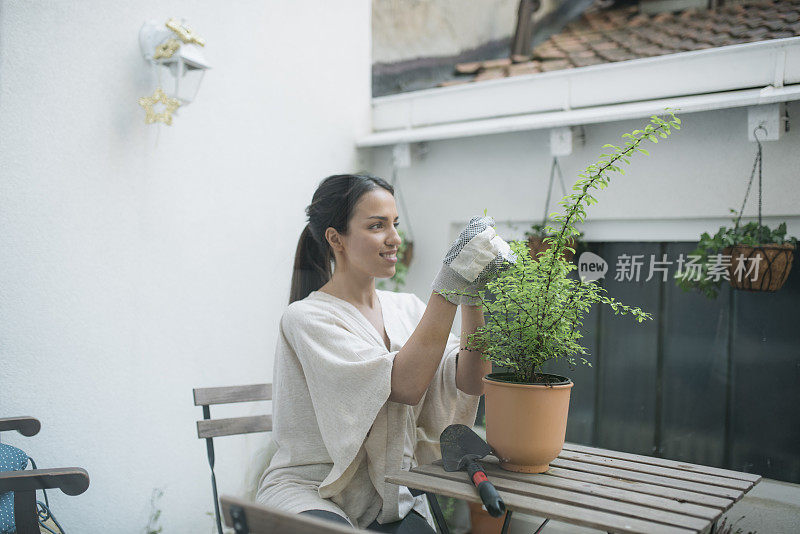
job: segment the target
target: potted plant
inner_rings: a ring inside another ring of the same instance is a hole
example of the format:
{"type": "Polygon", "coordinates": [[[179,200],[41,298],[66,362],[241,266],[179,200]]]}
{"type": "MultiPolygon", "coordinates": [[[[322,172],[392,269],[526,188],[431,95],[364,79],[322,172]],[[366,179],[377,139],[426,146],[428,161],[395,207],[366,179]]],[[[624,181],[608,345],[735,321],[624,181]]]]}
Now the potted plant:
{"type": "Polygon", "coordinates": [[[517,257],[516,263],[505,263],[500,273],[477,294],[485,308],[486,324],[468,337],[468,349],[482,351],[485,358],[507,371],[484,376],[487,439],[504,469],[523,472],[544,472],[561,451],[565,436],[570,390],[574,386],[570,378],[544,373],[541,368],[548,361],[562,359],[574,366],[578,360],[588,365],[587,351],[580,343],[582,322],[592,305],[598,303],[607,305],[617,314],[630,314],[639,323],[652,317],[638,308],[627,306],[608,296],[600,285],[571,275],[578,268],[565,258],[564,252],[571,240],[580,234],[575,226],[585,219],[587,207],[597,202],[593,192],[609,186],[611,172],[625,173],[619,166],[637,152],[648,153],[641,145],[646,141],[658,142],[658,137],[665,138],[675,129],[679,129],[680,120],[670,111],[666,121],[654,115],[645,129],[624,134],[625,146],[603,145],[613,149],[587,168],[573,187],[573,193],[560,201],[565,211],[553,218],[554,225],[544,229],[553,236],[543,239],[549,246],[536,261],[531,258],[526,242],[516,241],[509,244],[517,257]]]}
{"type": "Polygon", "coordinates": [[[687,291],[695,289],[709,298],[716,298],[724,280],[727,279],[733,288],[751,291],[776,291],[784,285],[792,266],[793,256],[797,243],[796,237],[787,237],[786,223],[781,223],[774,231],[765,225],[755,221],[740,226],[740,217],[735,219],[733,227],[720,227],[718,232],[712,236],[707,233],[703,233],[697,246],[688,256],[688,260],[675,275],[677,285],[687,291]]]}

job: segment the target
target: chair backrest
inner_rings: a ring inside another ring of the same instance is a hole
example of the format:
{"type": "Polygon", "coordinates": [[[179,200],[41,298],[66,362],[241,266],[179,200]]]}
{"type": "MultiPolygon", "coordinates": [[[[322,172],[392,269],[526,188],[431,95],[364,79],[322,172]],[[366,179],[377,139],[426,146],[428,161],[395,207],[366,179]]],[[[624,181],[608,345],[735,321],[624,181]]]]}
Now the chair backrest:
{"type": "Polygon", "coordinates": [[[204,407],[204,419],[197,421],[197,428],[198,438],[204,439],[223,436],[272,431],[272,416],[268,414],[219,419],[210,419],[210,405],[272,400],[272,384],[254,384],[254,385],[202,388],[195,388],[193,392],[195,405],[204,407]]]}
{"type": "Polygon", "coordinates": [[[351,534],[359,530],[321,519],[312,517],[295,514],[229,496],[223,495],[221,499],[226,525],[233,528],[236,534],[351,534]]]}
{"type": "Polygon", "coordinates": [[[215,459],[213,443],[213,438],[217,437],[271,431],[272,427],[272,414],[216,419],[211,419],[210,410],[211,405],[272,400],[272,384],[253,384],[251,385],[202,388],[193,388],[194,406],[202,406],[203,412],[203,420],[197,420],[197,434],[199,439],[206,439],[208,459],[212,476],[212,486],[218,534],[222,534],[221,521],[214,468],[215,459]]]}

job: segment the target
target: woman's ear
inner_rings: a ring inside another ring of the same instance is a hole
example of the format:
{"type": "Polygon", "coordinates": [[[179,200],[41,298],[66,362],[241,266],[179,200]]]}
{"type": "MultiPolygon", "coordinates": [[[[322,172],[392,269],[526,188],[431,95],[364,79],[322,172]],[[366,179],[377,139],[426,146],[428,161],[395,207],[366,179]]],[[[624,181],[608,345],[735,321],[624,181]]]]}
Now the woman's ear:
{"type": "Polygon", "coordinates": [[[328,227],[325,232],[325,237],[327,241],[333,250],[339,252],[343,252],[344,247],[343,246],[341,237],[337,230],[332,227],[328,227]]]}

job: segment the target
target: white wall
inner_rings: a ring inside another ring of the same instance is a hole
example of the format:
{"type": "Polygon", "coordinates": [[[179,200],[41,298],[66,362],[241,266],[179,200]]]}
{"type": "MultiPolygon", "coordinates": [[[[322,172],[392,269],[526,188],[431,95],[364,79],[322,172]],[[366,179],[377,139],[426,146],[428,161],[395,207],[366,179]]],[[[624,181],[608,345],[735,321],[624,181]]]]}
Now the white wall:
{"type": "Polygon", "coordinates": [[[518,4],[518,0],[482,0],[478,2],[466,2],[462,0],[373,0],[373,62],[378,63],[390,63],[417,58],[455,55],[495,40],[509,37],[514,34],[518,4]]]}
{"type": "MultiPolygon", "coordinates": [[[[613,178],[610,187],[596,194],[599,202],[587,209],[588,219],[583,228],[588,241],[697,241],[702,231],[714,232],[729,221],[728,208],[740,209],[757,146],[747,140],[747,110],[745,108],[679,115],[683,122],[682,129],[665,141],[647,147],[651,156],[637,154],[625,168],[626,174],[613,178]]],[[[415,148],[411,167],[400,171],[400,189],[405,194],[415,240],[414,262],[408,272],[406,290],[429,296],[430,284],[452,239],[472,216],[482,214],[485,208],[496,220],[499,234],[509,239],[520,239],[533,222],[542,221],[551,161],[548,129],[430,142],[415,148]]],[[[787,219],[791,236],[800,235],[800,102],[787,104],[792,128],[781,140],[764,143],[763,214],[770,225],[787,219]]],[[[568,191],[586,166],[597,161],[605,143],[622,144],[621,134],[644,127],[646,119],[592,125],[585,128],[586,144],[560,160],[568,191]]],[[[391,147],[372,149],[374,173],[391,175],[391,147]]],[[[744,215],[756,215],[757,186],[755,182],[744,215]]],[[[559,211],[560,187],[555,184],[550,212],[559,211]]]]}
{"type": "MultiPolygon", "coordinates": [[[[195,422],[202,410],[192,405],[192,387],[270,382],[278,320],[287,302],[293,255],[312,192],[323,176],[363,168],[353,148],[354,139],[368,130],[370,74],[370,2],[194,1],[3,1],[0,5],[0,348],[0,417],[29,414],[42,420],[41,434],[30,438],[3,432],[2,441],[25,448],[41,467],[80,466],[88,470],[92,484],[86,494],[70,498],[56,491],[49,493],[56,516],[70,532],[141,532],[148,521],[150,492],[156,487],[166,490],[161,503],[163,532],[212,532],[210,479],[203,442],[196,438],[195,422]],[[146,19],[164,20],[184,16],[207,41],[205,55],[214,68],[208,72],[195,102],[182,110],[171,127],[147,125],[137,99],[155,89],[138,46],[138,30],[146,19]]],[[[242,493],[247,478],[259,474],[255,454],[265,441],[263,437],[218,439],[218,477],[221,493],[242,493]]]]}

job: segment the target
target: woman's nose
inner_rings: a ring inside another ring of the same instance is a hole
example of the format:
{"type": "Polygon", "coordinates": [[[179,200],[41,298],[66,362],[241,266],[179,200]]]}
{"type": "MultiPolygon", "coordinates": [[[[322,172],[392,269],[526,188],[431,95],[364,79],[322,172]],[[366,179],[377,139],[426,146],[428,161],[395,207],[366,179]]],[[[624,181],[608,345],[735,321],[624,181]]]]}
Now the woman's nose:
{"type": "Polygon", "coordinates": [[[395,243],[399,246],[402,242],[402,239],[398,232],[397,228],[393,227],[392,235],[390,237],[388,241],[388,243],[395,243]]]}

